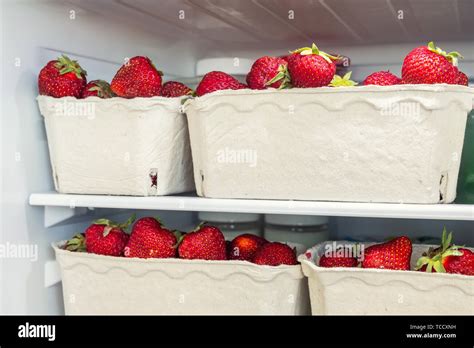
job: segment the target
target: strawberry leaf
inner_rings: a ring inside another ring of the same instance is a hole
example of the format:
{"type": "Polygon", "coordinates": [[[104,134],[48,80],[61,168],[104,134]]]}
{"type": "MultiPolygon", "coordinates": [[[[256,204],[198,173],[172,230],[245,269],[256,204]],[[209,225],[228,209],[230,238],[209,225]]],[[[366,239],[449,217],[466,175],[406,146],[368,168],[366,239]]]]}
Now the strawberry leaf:
{"type": "Polygon", "coordinates": [[[117,227],[118,227],[124,230],[128,229],[130,225],[134,222],[136,218],[136,214],[134,213],[133,213],[128,220],[124,223],[118,225],[117,227]]]}
{"type": "Polygon", "coordinates": [[[177,230],[173,230],[172,232],[174,236],[175,236],[177,240],[180,240],[183,234],[179,231],[177,230]]]}
{"type": "Polygon", "coordinates": [[[458,66],[458,59],[460,58],[464,58],[460,53],[456,51],[450,52],[448,53],[440,48],[435,46],[434,42],[430,41],[427,46],[429,50],[440,55],[444,57],[455,66],[458,66]]]}
{"type": "Polygon", "coordinates": [[[434,264],[433,262],[433,267],[436,271],[438,273],[446,273],[446,271],[444,267],[441,262],[435,262],[434,264]]]}
{"type": "Polygon", "coordinates": [[[83,234],[81,233],[77,233],[73,238],[67,241],[64,247],[65,250],[71,251],[82,252],[86,251],[85,238],[83,234]]]}
{"type": "Polygon", "coordinates": [[[111,232],[114,227],[112,226],[105,226],[103,232],[103,237],[107,237],[110,232],[111,232]]]}
{"type": "Polygon", "coordinates": [[[99,225],[105,225],[107,226],[115,224],[111,221],[111,220],[103,218],[100,218],[102,219],[98,219],[91,222],[94,224],[99,225]]]}
{"type": "Polygon", "coordinates": [[[336,56],[330,55],[327,53],[319,50],[319,49],[314,42],[311,47],[305,47],[292,51],[289,52],[292,53],[296,53],[302,55],[312,55],[312,54],[321,56],[322,57],[331,64],[333,60],[337,60],[341,57],[340,56],[336,56]]]}
{"type": "Polygon", "coordinates": [[[426,271],[427,273],[431,273],[432,271],[433,265],[432,263],[428,263],[427,266],[426,271]]]}
{"type": "Polygon", "coordinates": [[[180,234],[178,239],[178,236],[177,238],[177,242],[174,246],[173,244],[173,248],[175,248],[175,249],[179,247],[179,246],[182,242],[186,234],[185,233],[181,233],[179,231],[173,231],[173,235],[174,233],[176,237],[176,235],[175,232],[179,232],[180,234]]]}
{"type": "Polygon", "coordinates": [[[208,222],[207,221],[203,221],[197,225],[192,231],[193,232],[199,231],[204,225],[208,224],[208,222]]]}
{"type": "Polygon", "coordinates": [[[78,79],[82,79],[84,77],[82,76],[87,76],[87,72],[81,68],[81,67],[76,60],[71,60],[70,58],[63,54],[62,56],[58,57],[55,66],[60,71],[58,72],[62,75],[71,72],[75,74],[78,79]]]}
{"type": "Polygon", "coordinates": [[[354,86],[358,84],[354,81],[353,82],[350,78],[352,73],[351,71],[344,75],[344,77],[342,77],[338,75],[334,75],[334,76],[329,85],[329,86],[333,87],[350,86],[354,86]]]}
{"type": "Polygon", "coordinates": [[[164,225],[160,217],[156,216],[153,217],[160,225],[164,226],[164,225]]]}

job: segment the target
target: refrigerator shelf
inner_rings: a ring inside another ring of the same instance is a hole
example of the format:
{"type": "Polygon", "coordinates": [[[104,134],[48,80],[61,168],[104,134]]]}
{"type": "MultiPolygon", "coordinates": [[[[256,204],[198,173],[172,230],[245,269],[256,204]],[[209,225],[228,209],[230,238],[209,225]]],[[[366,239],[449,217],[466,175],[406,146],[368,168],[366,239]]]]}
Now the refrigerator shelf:
{"type": "Polygon", "coordinates": [[[184,195],[149,197],[61,194],[54,192],[32,193],[29,198],[29,204],[33,206],[59,207],[111,208],[145,210],[197,211],[250,213],[281,214],[358,217],[417,219],[448,220],[457,220],[474,221],[474,205],[452,204],[419,204],[367,203],[307,201],[268,200],[202,198],[190,193],[184,195]]]}

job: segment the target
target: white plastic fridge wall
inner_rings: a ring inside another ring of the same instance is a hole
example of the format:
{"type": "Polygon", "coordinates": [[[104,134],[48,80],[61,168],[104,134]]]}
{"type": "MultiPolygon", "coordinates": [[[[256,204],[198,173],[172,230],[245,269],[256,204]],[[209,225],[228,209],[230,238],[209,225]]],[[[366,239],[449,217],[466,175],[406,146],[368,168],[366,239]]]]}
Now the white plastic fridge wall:
{"type": "MultiPolygon", "coordinates": [[[[265,54],[283,54],[286,48],[294,48],[308,44],[314,39],[327,51],[341,52],[351,57],[355,79],[360,79],[371,71],[386,69],[399,73],[401,59],[412,47],[426,42],[427,37],[416,36],[394,22],[390,23],[391,39],[398,36],[393,31],[399,29],[402,40],[385,45],[388,30],[382,17],[378,22],[385,25],[384,30],[373,30],[379,25],[364,17],[371,11],[358,11],[358,22],[370,27],[363,31],[369,36],[379,36],[378,40],[356,39],[336,18],[329,9],[314,1],[289,1],[275,0],[279,6],[295,8],[297,17],[303,14],[307,20],[300,27],[312,28],[314,33],[286,29],[273,15],[262,16],[253,8],[260,8],[261,1],[139,0],[43,0],[5,0],[0,3],[1,19],[1,46],[0,63],[2,71],[0,98],[2,104],[0,121],[1,171],[0,241],[3,247],[11,243],[17,246],[25,244],[38,247],[38,259],[35,263],[28,259],[0,258],[0,314],[63,314],[61,284],[46,289],[44,282],[54,256],[50,242],[65,239],[75,232],[83,230],[92,217],[114,214],[113,218],[124,218],[129,212],[99,209],[69,220],[67,224],[59,224],[46,228],[44,218],[45,208],[28,206],[28,195],[35,192],[47,192],[53,189],[44,125],[35,100],[37,93],[36,81],[38,72],[45,63],[63,53],[80,59],[82,65],[88,69],[89,79],[101,78],[110,79],[125,57],[148,54],[165,74],[165,79],[176,78],[190,82],[197,81],[194,74],[207,72],[195,69],[201,59],[212,57],[236,57],[253,59],[265,54]],[[219,10],[219,6],[232,6],[248,6],[241,9],[254,16],[251,29],[244,30],[234,23],[240,20],[243,25],[248,17],[221,16],[221,22],[209,15],[208,9],[219,10]],[[297,38],[274,35],[276,29],[297,34],[297,38]],[[179,9],[185,9],[187,21],[178,21],[179,9]],[[194,22],[192,14],[206,15],[207,19],[194,22]],[[317,6],[316,11],[305,11],[306,6],[317,6]],[[330,30],[340,30],[339,35],[331,35],[330,30]],[[321,42],[323,37],[334,38],[329,42],[321,42]],[[322,29],[326,35],[314,35],[322,29]],[[319,15],[321,20],[314,20],[313,15],[319,15]],[[209,8],[198,9],[203,4],[209,8]]],[[[367,236],[373,238],[383,238],[398,233],[406,233],[415,236],[426,234],[437,235],[443,224],[456,231],[459,243],[472,244],[472,222],[462,222],[390,219],[339,218],[331,219],[332,239],[350,236],[367,236]]],[[[436,43],[446,50],[460,50],[465,57],[462,67],[471,78],[474,74],[474,53],[472,40],[461,34],[464,27],[447,21],[457,17],[449,15],[454,11],[445,0],[446,10],[427,14],[422,27],[426,33],[437,31],[431,39],[441,38],[436,43]],[[436,13],[444,18],[437,22],[436,13]],[[448,34],[450,29],[459,36],[448,34]]],[[[194,214],[183,212],[153,212],[153,215],[162,215],[166,223],[176,228],[189,226],[194,214]]],[[[420,16],[424,14],[422,2],[410,0],[420,16]]],[[[416,29],[417,18],[411,18],[409,30],[416,29]]],[[[388,6],[388,2],[374,1],[379,7],[388,6]]],[[[352,18],[355,9],[348,8],[352,18]]],[[[466,11],[461,11],[462,16],[467,16],[466,11]]],[[[243,72],[249,67],[241,66],[243,72]]]]}
{"type": "MultiPolygon", "coordinates": [[[[37,74],[48,61],[63,53],[80,60],[83,67],[87,68],[89,80],[98,78],[111,79],[125,57],[141,54],[150,56],[164,72],[166,79],[178,75],[186,77],[193,76],[196,58],[192,42],[179,41],[171,36],[157,36],[142,30],[137,30],[111,17],[104,17],[63,1],[2,1],[2,54],[2,90],[1,143],[2,187],[0,217],[1,221],[0,238],[2,246],[27,244],[38,248],[38,261],[21,258],[1,258],[0,281],[0,314],[63,314],[61,283],[49,289],[44,286],[45,268],[46,262],[54,260],[54,253],[50,246],[51,242],[67,238],[76,231],[83,231],[92,214],[71,220],[70,224],[44,228],[43,209],[27,205],[29,193],[53,189],[44,124],[35,101],[37,94],[37,74]],[[185,50],[186,54],[174,55],[185,50]]],[[[155,211],[171,224],[188,224],[193,214],[161,214],[155,211]]],[[[94,216],[100,217],[102,212],[96,212],[94,216]]],[[[118,218],[126,214],[122,211],[118,218]]]]}

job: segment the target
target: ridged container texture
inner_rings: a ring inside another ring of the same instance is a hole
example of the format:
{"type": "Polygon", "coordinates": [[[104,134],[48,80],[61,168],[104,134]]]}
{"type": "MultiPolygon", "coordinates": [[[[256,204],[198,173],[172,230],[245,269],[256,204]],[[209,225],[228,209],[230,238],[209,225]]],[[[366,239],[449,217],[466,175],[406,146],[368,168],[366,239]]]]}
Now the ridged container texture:
{"type": "Polygon", "coordinates": [[[471,109],[474,89],[463,86],[441,85],[401,85],[395,86],[327,87],[313,89],[220,91],[187,101],[184,105],[188,118],[197,195],[215,198],[240,198],[409,203],[448,203],[454,201],[467,115],[471,109]]]}
{"type": "Polygon", "coordinates": [[[180,314],[199,315],[239,315],[301,315],[310,313],[307,279],[303,274],[300,265],[290,266],[262,266],[243,261],[215,261],[172,259],[145,259],[105,256],[67,251],[59,247],[65,242],[60,242],[53,245],[61,271],[65,311],[67,315],[86,314],[119,314],[176,315],[180,314]]]}
{"type": "Polygon", "coordinates": [[[127,99],[121,98],[102,99],[95,97],[76,99],[72,97],[58,98],[38,96],[38,102],[41,113],[45,120],[53,177],[56,190],[61,193],[100,194],[146,196],[165,195],[195,190],[192,175],[192,165],[186,116],[180,113],[181,99],[160,97],[127,99]]]}
{"type": "MultiPolygon", "coordinates": [[[[304,274],[308,277],[312,312],[313,315],[429,315],[474,315],[474,276],[455,274],[428,273],[417,271],[408,271],[356,268],[326,268],[318,266],[320,257],[334,242],[328,241],[315,246],[299,257],[304,274]]],[[[417,259],[433,245],[420,245],[414,244],[411,262],[411,269],[415,269],[417,259]]],[[[338,242],[338,244],[352,244],[349,242],[338,242]]]]}

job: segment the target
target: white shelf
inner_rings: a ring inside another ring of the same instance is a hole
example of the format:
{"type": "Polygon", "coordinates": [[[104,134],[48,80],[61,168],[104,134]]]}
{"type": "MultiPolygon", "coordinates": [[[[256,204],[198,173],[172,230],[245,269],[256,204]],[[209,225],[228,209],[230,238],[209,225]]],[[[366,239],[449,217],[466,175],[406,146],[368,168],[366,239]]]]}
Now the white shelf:
{"type": "Polygon", "coordinates": [[[192,195],[155,197],[135,197],[121,196],[61,194],[53,192],[30,194],[29,205],[37,206],[62,207],[115,208],[122,209],[190,211],[198,211],[256,213],[291,214],[312,215],[358,217],[421,219],[458,220],[474,220],[474,205],[449,204],[443,205],[392,204],[306,201],[223,199],[200,198],[192,195]]]}

